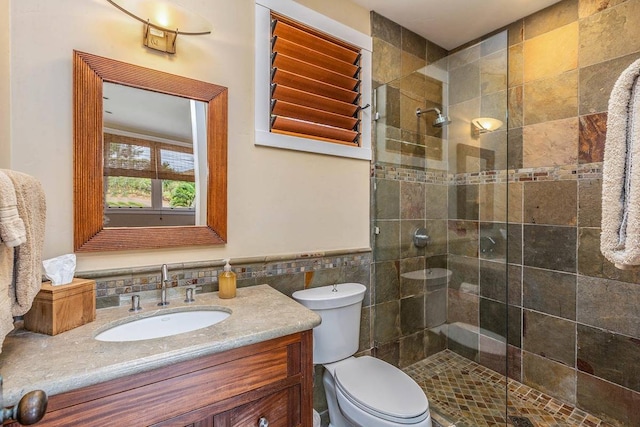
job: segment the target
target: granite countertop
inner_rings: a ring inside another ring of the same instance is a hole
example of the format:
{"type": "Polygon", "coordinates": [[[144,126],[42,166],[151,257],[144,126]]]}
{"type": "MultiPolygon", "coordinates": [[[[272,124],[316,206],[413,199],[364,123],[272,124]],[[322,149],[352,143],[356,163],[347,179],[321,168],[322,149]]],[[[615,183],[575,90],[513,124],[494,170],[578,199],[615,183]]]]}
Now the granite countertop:
{"type": "Polygon", "coordinates": [[[168,308],[156,307],[157,300],[142,300],[143,311],[130,314],[128,306],[102,309],[98,310],[95,321],[55,336],[34,333],[24,330],[17,330],[8,335],[3,343],[0,358],[0,372],[4,380],[3,391],[5,406],[15,405],[26,392],[38,389],[44,390],[49,396],[187,360],[236,348],[311,329],[320,323],[320,316],[267,285],[238,288],[236,299],[219,299],[217,293],[205,293],[195,295],[196,302],[189,304],[183,302],[184,297],[171,299],[168,308]],[[94,336],[113,325],[138,318],[178,309],[187,306],[191,309],[219,307],[232,312],[231,316],[219,323],[202,329],[168,337],[132,342],[103,342],[95,340],[94,336]]]}

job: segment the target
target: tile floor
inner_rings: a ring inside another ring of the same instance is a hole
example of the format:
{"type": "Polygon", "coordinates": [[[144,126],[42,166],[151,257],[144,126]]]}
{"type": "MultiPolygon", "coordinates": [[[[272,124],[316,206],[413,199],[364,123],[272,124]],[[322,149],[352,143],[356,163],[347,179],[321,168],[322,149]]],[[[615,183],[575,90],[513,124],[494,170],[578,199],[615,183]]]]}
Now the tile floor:
{"type": "Polygon", "coordinates": [[[514,380],[508,379],[494,371],[484,367],[449,350],[445,350],[404,369],[404,371],[418,382],[428,396],[435,425],[462,427],[508,426],[520,427],[613,427],[594,416],[533,389],[514,380]],[[508,417],[505,413],[505,398],[507,386],[509,399],[508,404],[508,417]]]}

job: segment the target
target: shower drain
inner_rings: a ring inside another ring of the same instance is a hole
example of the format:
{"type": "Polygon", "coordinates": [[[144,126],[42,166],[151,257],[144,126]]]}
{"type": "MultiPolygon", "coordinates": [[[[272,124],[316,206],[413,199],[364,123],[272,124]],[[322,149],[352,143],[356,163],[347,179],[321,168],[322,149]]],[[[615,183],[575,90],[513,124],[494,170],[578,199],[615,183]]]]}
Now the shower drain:
{"type": "Polygon", "coordinates": [[[535,427],[535,426],[527,417],[513,416],[509,416],[509,418],[515,427],[535,427]]]}

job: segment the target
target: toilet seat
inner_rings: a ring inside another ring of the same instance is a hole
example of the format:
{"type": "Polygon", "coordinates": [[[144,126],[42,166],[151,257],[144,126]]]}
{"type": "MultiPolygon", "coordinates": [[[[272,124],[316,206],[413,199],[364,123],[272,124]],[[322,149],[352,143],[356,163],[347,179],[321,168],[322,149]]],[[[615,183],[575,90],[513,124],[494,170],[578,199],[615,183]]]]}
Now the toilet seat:
{"type": "Polygon", "coordinates": [[[424,393],[417,383],[399,369],[381,360],[368,356],[351,359],[349,363],[341,364],[335,367],[334,375],[337,391],[353,405],[374,416],[393,423],[402,424],[416,424],[429,417],[429,403],[424,393]]]}

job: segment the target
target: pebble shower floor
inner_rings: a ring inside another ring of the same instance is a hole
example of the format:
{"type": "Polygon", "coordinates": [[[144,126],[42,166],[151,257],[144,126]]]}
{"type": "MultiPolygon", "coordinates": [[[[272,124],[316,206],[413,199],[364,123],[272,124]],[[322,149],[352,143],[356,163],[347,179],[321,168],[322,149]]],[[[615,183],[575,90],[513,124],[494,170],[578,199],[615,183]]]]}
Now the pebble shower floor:
{"type": "Polygon", "coordinates": [[[405,368],[404,371],[418,383],[428,396],[434,421],[444,427],[482,427],[489,426],[538,427],[610,427],[613,426],[579,409],[551,397],[467,359],[449,350],[445,350],[430,357],[405,368]],[[505,413],[505,386],[508,386],[508,418],[505,413]]]}

